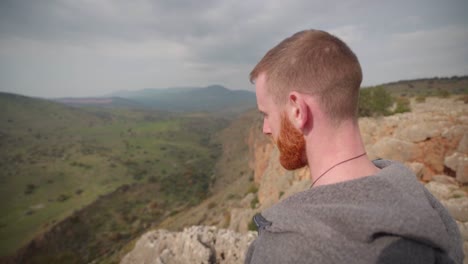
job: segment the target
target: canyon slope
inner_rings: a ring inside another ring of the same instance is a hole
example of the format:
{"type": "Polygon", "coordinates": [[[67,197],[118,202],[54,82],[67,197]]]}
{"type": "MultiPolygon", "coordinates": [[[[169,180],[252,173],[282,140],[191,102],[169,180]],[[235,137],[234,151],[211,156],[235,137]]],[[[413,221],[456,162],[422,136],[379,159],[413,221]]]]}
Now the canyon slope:
{"type": "MultiPolygon", "coordinates": [[[[230,126],[224,133],[242,132],[238,142],[228,147],[224,146],[222,159],[223,165],[231,165],[232,170],[223,171],[231,176],[219,177],[225,179],[214,185],[214,195],[198,206],[170,217],[155,230],[148,233],[138,240],[135,247],[123,258],[122,263],[135,263],[130,259],[144,260],[146,256],[165,258],[164,263],[186,263],[181,260],[168,257],[180,251],[181,245],[188,246],[198,244],[210,249],[201,263],[242,263],[242,258],[226,258],[226,251],[219,255],[215,242],[217,236],[222,241],[231,241],[225,237],[230,236],[237,244],[232,246],[236,256],[245,254],[248,243],[256,234],[250,231],[254,229],[251,220],[252,216],[293,194],[308,189],[310,185],[309,172],[306,168],[291,172],[283,169],[278,162],[278,151],[274,146],[261,132],[261,118],[252,111],[241,117],[237,123],[230,126]],[[179,237],[203,238],[194,243],[179,237]],[[169,236],[180,243],[167,242],[163,244],[159,241],[168,241],[169,236]],[[209,233],[212,239],[203,239],[209,233]],[[188,228],[182,229],[192,225],[202,225],[188,228]]],[[[411,112],[382,117],[360,118],[359,123],[367,152],[371,158],[384,158],[403,162],[414,171],[416,176],[425,187],[438,198],[456,220],[463,237],[465,255],[468,251],[468,105],[458,98],[453,96],[448,98],[429,97],[423,102],[411,101],[411,112]]],[[[217,173],[224,172],[218,167],[217,173]]]]}

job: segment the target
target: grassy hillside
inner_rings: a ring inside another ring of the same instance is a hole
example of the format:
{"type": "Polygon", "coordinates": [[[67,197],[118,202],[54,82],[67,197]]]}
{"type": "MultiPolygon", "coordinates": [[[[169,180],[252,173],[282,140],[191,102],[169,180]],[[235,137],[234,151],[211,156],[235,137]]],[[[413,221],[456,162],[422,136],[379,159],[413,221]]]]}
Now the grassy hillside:
{"type": "Polygon", "coordinates": [[[221,131],[217,136],[222,144],[222,153],[215,166],[214,173],[216,178],[213,187],[212,195],[196,207],[181,210],[179,213],[165,219],[158,227],[173,230],[180,230],[187,226],[199,224],[208,225],[214,225],[225,228],[229,227],[230,221],[230,211],[233,207],[237,207],[241,199],[248,193],[252,191],[254,185],[253,180],[253,176],[254,172],[248,163],[252,162],[253,156],[252,150],[249,145],[252,143],[254,137],[260,134],[261,115],[255,110],[251,110],[246,112],[237,119],[231,122],[229,126],[221,131]]]}
{"type": "MultiPolygon", "coordinates": [[[[179,115],[142,110],[121,109],[73,108],[49,101],[8,94],[0,93],[0,209],[3,213],[0,217],[0,255],[10,254],[35,236],[57,225],[59,221],[107,194],[111,193],[121,186],[129,186],[138,193],[144,187],[146,196],[141,195],[119,196],[132,211],[125,213],[133,222],[136,215],[141,215],[141,209],[151,203],[158,205],[159,215],[148,216],[148,220],[169,214],[174,206],[195,204],[205,197],[209,188],[210,172],[220,151],[219,145],[211,139],[211,135],[226,125],[226,121],[202,114],[194,115],[179,115]],[[143,201],[132,199],[140,196],[143,201]]],[[[123,210],[120,202],[115,201],[95,211],[96,216],[102,214],[102,220],[90,221],[93,225],[84,228],[88,233],[98,234],[110,229],[118,233],[117,237],[129,238],[135,233],[119,228],[129,225],[116,223],[114,227],[99,227],[100,223],[111,218],[113,213],[123,210]]],[[[84,248],[88,240],[74,239],[77,248],[84,248]],[[81,240],[84,244],[77,246],[81,240]]],[[[146,220],[135,225],[137,231],[145,226],[146,220]]]]}

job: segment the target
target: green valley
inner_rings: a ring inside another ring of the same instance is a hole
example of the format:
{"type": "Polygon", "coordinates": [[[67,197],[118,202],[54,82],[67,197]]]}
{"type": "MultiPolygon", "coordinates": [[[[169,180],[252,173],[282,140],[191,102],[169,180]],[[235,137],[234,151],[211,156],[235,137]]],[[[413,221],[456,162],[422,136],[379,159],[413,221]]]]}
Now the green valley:
{"type": "MultiPolygon", "coordinates": [[[[94,107],[76,108],[41,99],[36,99],[12,94],[0,93],[0,208],[2,212],[0,219],[0,256],[9,255],[35,237],[40,237],[46,231],[55,228],[60,221],[71,215],[62,226],[74,221],[78,228],[68,228],[59,232],[65,238],[73,234],[73,242],[68,248],[74,248],[81,257],[64,255],[51,256],[37,255],[37,261],[51,263],[62,258],[78,261],[89,261],[109,250],[109,242],[117,246],[137,235],[145,228],[179,209],[196,204],[207,196],[212,178],[211,172],[221,150],[220,144],[212,137],[228,124],[227,120],[204,113],[196,114],[175,114],[150,110],[123,108],[100,108],[94,107]],[[90,205],[95,211],[91,213],[80,209],[90,205]],[[93,247],[84,255],[84,249],[93,247]]],[[[64,240],[55,237],[54,243],[65,246],[64,240]]]]}

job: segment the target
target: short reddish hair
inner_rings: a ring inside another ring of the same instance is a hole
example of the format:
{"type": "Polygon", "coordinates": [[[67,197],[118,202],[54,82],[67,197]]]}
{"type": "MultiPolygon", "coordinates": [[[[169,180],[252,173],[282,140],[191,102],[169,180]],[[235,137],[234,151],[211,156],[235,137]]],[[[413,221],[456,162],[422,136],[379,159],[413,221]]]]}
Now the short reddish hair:
{"type": "Polygon", "coordinates": [[[336,37],[326,32],[317,30],[305,30],[297,33],[286,39],[270,50],[266,54],[255,67],[250,74],[250,80],[252,84],[260,74],[265,73],[267,90],[272,93],[276,102],[283,105],[287,100],[287,96],[290,91],[295,91],[319,96],[319,101],[323,110],[332,120],[337,121],[350,118],[357,118],[357,105],[360,85],[362,80],[362,71],[357,57],[345,43],[336,37]]]}

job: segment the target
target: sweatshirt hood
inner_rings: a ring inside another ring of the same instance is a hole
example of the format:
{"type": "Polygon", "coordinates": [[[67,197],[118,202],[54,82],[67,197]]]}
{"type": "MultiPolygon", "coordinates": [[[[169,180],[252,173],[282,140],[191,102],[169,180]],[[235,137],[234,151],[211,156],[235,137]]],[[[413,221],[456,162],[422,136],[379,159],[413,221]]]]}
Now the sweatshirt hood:
{"type": "Polygon", "coordinates": [[[294,195],[261,213],[272,224],[267,228],[271,232],[297,232],[301,234],[316,235],[318,229],[322,237],[344,236],[347,241],[358,241],[364,243],[370,243],[377,237],[383,234],[403,237],[432,247],[448,253],[453,246],[453,234],[449,231],[455,224],[453,220],[445,218],[448,214],[445,210],[415,177],[414,173],[400,163],[383,160],[378,160],[373,163],[381,169],[376,175],[330,185],[318,186],[306,191],[294,195]]]}

